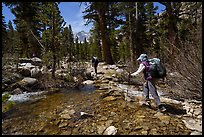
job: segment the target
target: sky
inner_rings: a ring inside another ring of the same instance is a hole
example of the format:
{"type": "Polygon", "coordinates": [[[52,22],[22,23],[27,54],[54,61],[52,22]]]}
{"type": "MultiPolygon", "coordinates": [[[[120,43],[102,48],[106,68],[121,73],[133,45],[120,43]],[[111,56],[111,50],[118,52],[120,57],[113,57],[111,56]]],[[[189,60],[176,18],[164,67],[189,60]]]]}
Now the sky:
{"type": "MultiPolygon", "coordinates": [[[[84,3],[83,5],[82,3],[81,7],[79,2],[61,2],[59,5],[59,10],[60,8],[61,15],[64,19],[65,23],[66,21],[66,26],[71,25],[72,29],[73,32],[76,33],[82,31],[89,32],[89,31],[92,27],[93,22],[87,26],[83,25],[86,23],[86,20],[83,19],[83,15],[82,11],[84,11],[85,7],[84,3]]],[[[5,17],[5,20],[7,24],[10,19],[12,22],[13,23],[13,20],[16,17],[11,13],[10,9],[3,4],[2,11],[2,12],[5,17]]],[[[155,1],[155,5],[159,6],[158,13],[164,10],[164,6],[156,2],[155,1]]],[[[15,29],[15,25],[13,24],[13,25],[15,29]]]]}

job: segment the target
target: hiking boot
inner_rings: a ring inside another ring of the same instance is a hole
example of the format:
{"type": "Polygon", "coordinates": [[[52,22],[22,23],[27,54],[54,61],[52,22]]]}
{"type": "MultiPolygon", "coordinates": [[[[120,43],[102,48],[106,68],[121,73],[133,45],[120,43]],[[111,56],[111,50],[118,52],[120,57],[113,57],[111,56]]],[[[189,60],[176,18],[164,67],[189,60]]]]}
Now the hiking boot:
{"type": "Polygon", "coordinates": [[[140,106],[149,106],[150,107],[151,106],[150,102],[146,101],[142,101],[140,104],[142,105],[140,106]]]}
{"type": "Polygon", "coordinates": [[[167,109],[163,106],[159,105],[159,109],[157,109],[161,112],[167,111],[165,110],[167,109]]]}
{"type": "Polygon", "coordinates": [[[142,101],[142,106],[149,106],[149,103],[145,101],[143,103],[142,101]]]}
{"type": "Polygon", "coordinates": [[[150,103],[152,101],[148,98],[145,98],[145,102],[150,103]]]}

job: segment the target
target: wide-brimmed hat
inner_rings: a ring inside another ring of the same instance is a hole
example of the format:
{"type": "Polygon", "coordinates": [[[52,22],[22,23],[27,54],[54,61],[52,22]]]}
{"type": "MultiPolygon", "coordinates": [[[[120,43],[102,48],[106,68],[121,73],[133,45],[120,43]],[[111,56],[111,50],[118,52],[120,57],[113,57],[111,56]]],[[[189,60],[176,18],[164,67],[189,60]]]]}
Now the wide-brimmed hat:
{"type": "Polygon", "coordinates": [[[141,54],[137,60],[139,60],[144,61],[142,60],[147,59],[147,54],[141,54]]]}

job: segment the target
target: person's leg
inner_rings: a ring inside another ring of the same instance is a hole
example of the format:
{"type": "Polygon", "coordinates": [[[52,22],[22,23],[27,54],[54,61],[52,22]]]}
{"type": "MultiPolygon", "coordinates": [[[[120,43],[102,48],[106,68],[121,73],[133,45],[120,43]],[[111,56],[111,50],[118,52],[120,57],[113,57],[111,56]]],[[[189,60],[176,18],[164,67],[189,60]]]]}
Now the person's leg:
{"type": "Polygon", "coordinates": [[[148,100],[149,98],[149,94],[148,81],[146,81],[143,85],[143,93],[145,100],[148,100]]]}
{"type": "Polygon", "coordinates": [[[155,84],[155,80],[150,80],[152,81],[148,81],[148,87],[150,92],[154,99],[156,104],[160,111],[164,112],[165,110],[166,112],[166,108],[165,107],[161,105],[160,98],[159,98],[155,84]]]}
{"type": "Polygon", "coordinates": [[[97,68],[98,67],[94,66],[95,72],[96,75],[97,73],[97,68]]]}
{"type": "Polygon", "coordinates": [[[159,98],[155,84],[155,81],[153,80],[149,81],[148,80],[148,85],[149,91],[153,97],[157,106],[161,105],[160,104],[160,98],[159,98]]]}
{"type": "Polygon", "coordinates": [[[148,81],[146,81],[143,85],[143,93],[144,101],[141,102],[141,105],[146,105],[144,106],[148,105],[149,107],[150,103],[149,94],[148,81]]]}
{"type": "Polygon", "coordinates": [[[97,73],[97,65],[96,67],[96,75],[97,73]]]}

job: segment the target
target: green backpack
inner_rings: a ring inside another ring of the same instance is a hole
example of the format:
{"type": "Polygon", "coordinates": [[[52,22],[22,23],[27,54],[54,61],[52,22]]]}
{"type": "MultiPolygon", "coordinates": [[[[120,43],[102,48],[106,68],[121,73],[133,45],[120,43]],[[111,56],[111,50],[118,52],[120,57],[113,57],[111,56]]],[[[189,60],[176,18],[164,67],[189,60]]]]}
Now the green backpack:
{"type": "Polygon", "coordinates": [[[149,70],[150,73],[153,78],[164,78],[166,75],[166,68],[165,67],[161,62],[159,58],[153,58],[148,60],[150,65],[149,70]]]}

